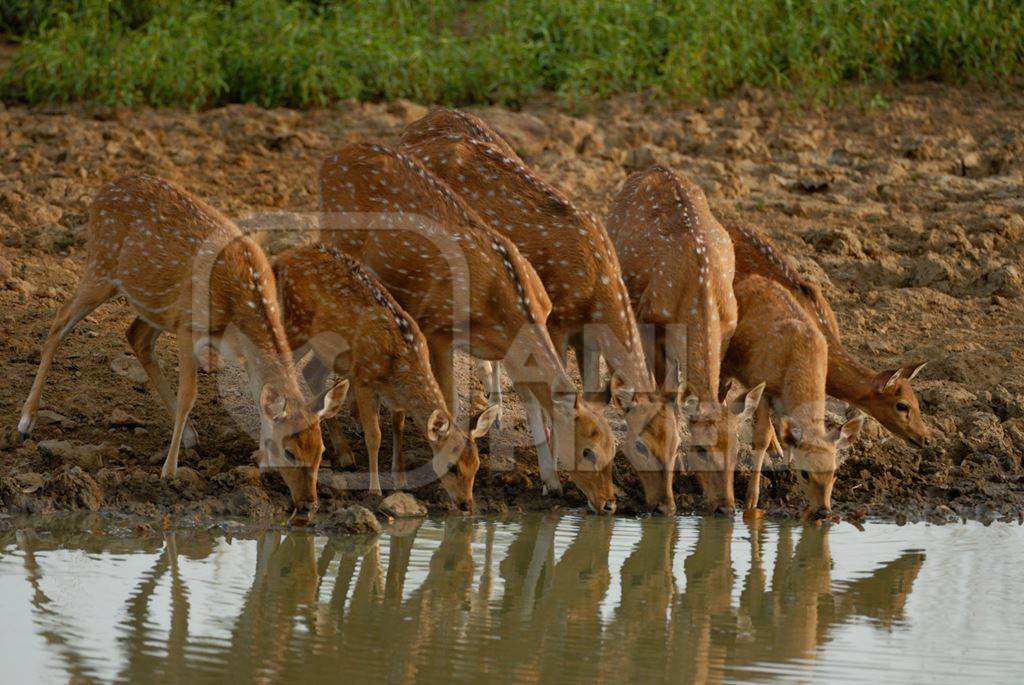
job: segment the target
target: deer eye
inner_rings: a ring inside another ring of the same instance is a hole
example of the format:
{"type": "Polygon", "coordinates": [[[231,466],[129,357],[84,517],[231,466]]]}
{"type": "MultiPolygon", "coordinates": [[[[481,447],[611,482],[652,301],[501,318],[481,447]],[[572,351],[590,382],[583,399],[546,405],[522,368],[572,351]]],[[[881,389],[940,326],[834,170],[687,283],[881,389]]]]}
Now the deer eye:
{"type": "Polygon", "coordinates": [[[596,464],[598,460],[598,456],[596,452],[590,448],[585,448],[582,452],[582,458],[587,461],[596,464]]]}
{"type": "Polygon", "coordinates": [[[706,447],[702,445],[692,447],[696,455],[701,458],[706,458],[708,454],[708,451],[706,447]]]}
{"type": "Polygon", "coordinates": [[[649,455],[649,451],[647,445],[641,440],[637,440],[635,444],[635,448],[637,452],[645,456],[649,455]]]}
{"type": "Polygon", "coordinates": [[[291,450],[285,449],[283,452],[285,458],[288,462],[292,464],[296,464],[298,460],[297,459],[295,454],[291,450]]]}
{"type": "Polygon", "coordinates": [[[455,474],[457,471],[457,462],[452,461],[449,465],[447,471],[451,474],[455,474]]]}
{"type": "Polygon", "coordinates": [[[906,413],[910,411],[910,405],[906,402],[900,401],[896,403],[896,409],[901,412],[906,413]]]}
{"type": "Polygon", "coordinates": [[[807,480],[809,480],[809,474],[807,470],[801,470],[800,473],[801,478],[806,481],[807,480]]]}

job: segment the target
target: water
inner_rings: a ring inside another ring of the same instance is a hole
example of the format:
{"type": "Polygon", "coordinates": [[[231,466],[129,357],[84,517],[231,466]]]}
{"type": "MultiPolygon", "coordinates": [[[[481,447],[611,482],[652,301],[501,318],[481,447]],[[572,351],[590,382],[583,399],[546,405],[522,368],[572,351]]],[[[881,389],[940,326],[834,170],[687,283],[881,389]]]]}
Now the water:
{"type": "Polygon", "coordinates": [[[1019,595],[1024,589],[1024,528],[1014,525],[898,526],[872,523],[863,533],[848,525],[825,527],[766,521],[751,524],[710,518],[620,519],[535,514],[507,520],[451,519],[409,523],[375,539],[329,538],[269,530],[231,538],[207,532],[171,531],[146,539],[71,532],[0,534],[0,680],[7,682],[322,682],[475,682],[487,677],[501,683],[818,681],[1019,682],[1024,669],[1024,619],[1019,595]]]}

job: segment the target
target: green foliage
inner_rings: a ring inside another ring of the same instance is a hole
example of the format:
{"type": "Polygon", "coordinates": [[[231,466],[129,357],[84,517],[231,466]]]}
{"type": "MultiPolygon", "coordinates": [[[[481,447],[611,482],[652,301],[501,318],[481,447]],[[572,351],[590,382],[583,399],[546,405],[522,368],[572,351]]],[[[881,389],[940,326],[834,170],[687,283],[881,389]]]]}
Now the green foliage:
{"type": "Polygon", "coordinates": [[[722,94],[745,84],[792,89],[823,98],[847,80],[879,85],[905,79],[971,80],[994,84],[1024,75],[1024,5],[1016,0],[427,0],[199,0],[191,3],[168,0],[7,0],[0,5],[0,28],[21,44],[0,76],[0,98],[35,103],[83,102],[104,105],[186,105],[196,107],[228,102],[252,102],[267,106],[320,105],[346,98],[385,99],[404,97],[427,102],[519,102],[542,88],[580,98],[652,89],[672,98],[722,94]]]}

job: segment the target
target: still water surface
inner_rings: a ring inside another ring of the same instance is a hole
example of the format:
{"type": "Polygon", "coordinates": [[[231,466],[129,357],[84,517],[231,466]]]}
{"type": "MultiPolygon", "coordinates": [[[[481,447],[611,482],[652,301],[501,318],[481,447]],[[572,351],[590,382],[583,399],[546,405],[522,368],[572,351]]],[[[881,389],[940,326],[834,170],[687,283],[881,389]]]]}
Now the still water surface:
{"type": "Polygon", "coordinates": [[[212,532],[170,531],[153,537],[120,539],[78,532],[0,534],[0,679],[4,682],[356,682],[373,681],[560,683],[796,681],[1020,682],[1024,675],[1024,528],[1014,525],[903,526],[869,523],[863,533],[850,526],[806,526],[795,523],[694,518],[636,520],[537,514],[505,520],[455,518],[408,523],[374,539],[329,538],[271,530],[232,538],[212,532]]]}

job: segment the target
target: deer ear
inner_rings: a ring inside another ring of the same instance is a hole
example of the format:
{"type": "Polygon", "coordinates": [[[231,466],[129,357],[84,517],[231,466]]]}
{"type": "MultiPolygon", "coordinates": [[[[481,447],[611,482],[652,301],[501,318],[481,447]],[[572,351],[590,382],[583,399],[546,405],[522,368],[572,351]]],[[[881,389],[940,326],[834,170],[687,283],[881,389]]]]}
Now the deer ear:
{"type": "Polygon", "coordinates": [[[612,399],[610,384],[606,384],[602,390],[595,392],[586,392],[582,394],[585,402],[598,410],[602,409],[606,406],[611,403],[612,399]]]}
{"type": "Polygon", "coordinates": [[[699,408],[699,398],[693,394],[688,394],[681,404],[682,411],[688,416],[695,416],[699,408]]]}
{"type": "Polygon", "coordinates": [[[611,399],[611,403],[620,411],[626,411],[631,407],[635,398],[635,392],[634,388],[627,386],[625,382],[614,373],[609,384],[611,399]]]}
{"type": "Polygon", "coordinates": [[[437,442],[443,439],[448,435],[450,428],[450,421],[440,410],[435,409],[430,416],[427,422],[426,431],[427,438],[432,442],[437,442]]]}
{"type": "Polygon", "coordinates": [[[481,438],[487,433],[498,414],[500,409],[499,405],[492,405],[475,416],[471,422],[470,431],[470,437],[474,440],[481,438]]]}
{"type": "Polygon", "coordinates": [[[349,388],[349,381],[346,379],[341,379],[314,402],[314,409],[319,420],[325,420],[336,416],[342,407],[349,388]]]}
{"type": "Polygon", "coordinates": [[[779,434],[780,440],[787,445],[791,447],[795,447],[799,445],[802,435],[802,429],[791,421],[788,417],[783,417],[780,427],[779,434]]]}
{"type": "Polygon", "coordinates": [[[287,403],[284,395],[274,388],[268,383],[263,386],[260,395],[260,409],[263,417],[273,422],[279,422],[285,420],[286,416],[286,407],[287,403]]]}
{"type": "Polygon", "coordinates": [[[747,392],[742,405],[738,412],[734,412],[738,417],[741,422],[750,420],[761,401],[766,384],[762,382],[747,392]]]}
{"type": "Polygon", "coordinates": [[[864,416],[858,416],[846,422],[838,429],[838,433],[836,437],[836,447],[837,451],[845,450],[852,444],[862,429],[864,422],[864,416]]]}
{"type": "Polygon", "coordinates": [[[875,382],[879,389],[883,392],[893,389],[899,379],[903,378],[904,370],[902,367],[896,369],[883,371],[878,373],[875,378],[875,382]]]}
{"type": "Polygon", "coordinates": [[[928,361],[924,362],[902,366],[900,370],[903,376],[909,381],[914,379],[918,374],[928,363],[928,361]]]}

